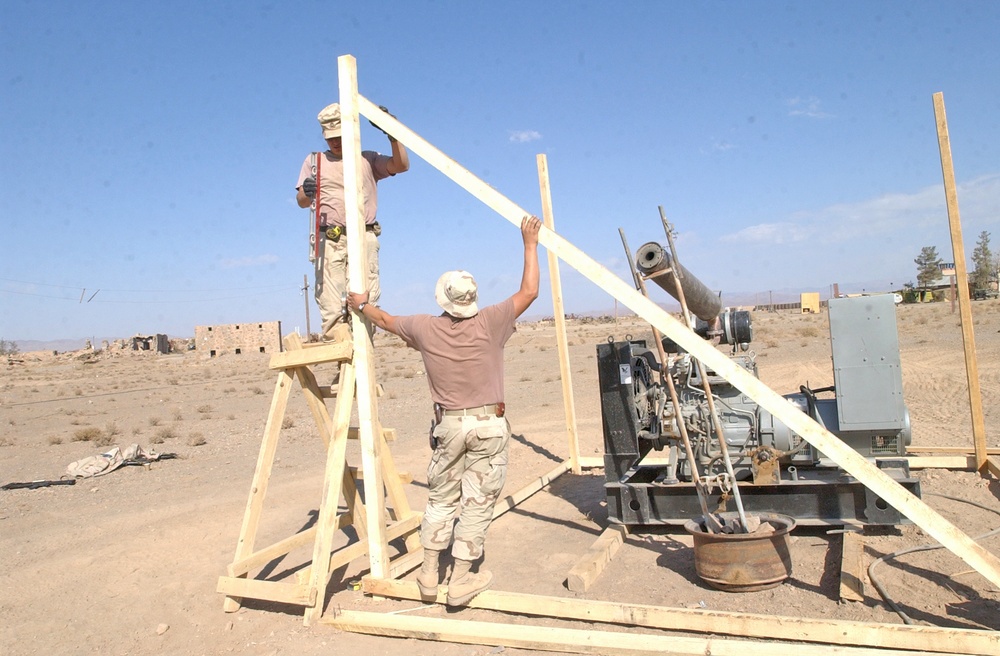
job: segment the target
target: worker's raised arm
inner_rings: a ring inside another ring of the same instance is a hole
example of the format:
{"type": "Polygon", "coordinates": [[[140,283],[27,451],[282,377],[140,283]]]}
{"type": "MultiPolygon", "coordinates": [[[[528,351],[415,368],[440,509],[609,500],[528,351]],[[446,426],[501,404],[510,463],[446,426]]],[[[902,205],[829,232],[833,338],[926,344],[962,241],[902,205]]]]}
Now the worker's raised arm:
{"type": "Polygon", "coordinates": [[[398,335],[396,321],[396,317],[386,312],[380,308],[368,302],[369,296],[368,292],[360,294],[352,292],[348,292],[348,305],[352,311],[356,311],[379,327],[387,331],[398,335]]]}
{"type": "Polygon", "coordinates": [[[524,248],[524,260],[522,277],[520,289],[512,297],[514,305],[515,317],[520,316],[538,296],[539,288],[539,270],[537,250],[538,238],[541,222],[537,217],[526,215],[522,220],[521,229],[524,248]]]}

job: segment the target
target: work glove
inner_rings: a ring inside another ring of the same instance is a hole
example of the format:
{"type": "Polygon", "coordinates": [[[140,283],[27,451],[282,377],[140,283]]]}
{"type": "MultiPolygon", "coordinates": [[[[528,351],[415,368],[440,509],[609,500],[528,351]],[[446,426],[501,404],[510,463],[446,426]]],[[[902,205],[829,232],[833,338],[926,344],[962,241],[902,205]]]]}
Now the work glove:
{"type": "MultiPolygon", "coordinates": [[[[372,126],[385,134],[391,142],[395,142],[397,140],[392,136],[390,135],[373,121],[369,118],[369,122],[372,126]]],[[[383,105],[379,105],[379,108],[394,118],[397,118],[383,105]]]]}
{"type": "Polygon", "coordinates": [[[310,199],[314,198],[316,191],[316,181],[314,177],[309,177],[304,180],[301,186],[303,193],[310,199]]]}

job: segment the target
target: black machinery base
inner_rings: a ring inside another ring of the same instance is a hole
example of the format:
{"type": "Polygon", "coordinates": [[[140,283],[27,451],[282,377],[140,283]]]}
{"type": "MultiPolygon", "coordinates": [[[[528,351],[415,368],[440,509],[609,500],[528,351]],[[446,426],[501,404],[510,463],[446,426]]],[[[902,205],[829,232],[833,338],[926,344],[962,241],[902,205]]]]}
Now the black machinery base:
{"type": "MultiPolygon", "coordinates": [[[[851,525],[855,524],[888,525],[910,523],[901,513],[854,478],[837,469],[815,469],[800,473],[798,480],[783,480],[778,484],[756,485],[749,481],[739,484],[739,491],[745,511],[775,513],[791,516],[801,525],[851,525]]],[[[622,481],[605,483],[609,518],[611,522],[629,525],[683,525],[687,520],[703,515],[694,484],[657,482],[665,470],[657,465],[644,466],[639,465],[622,481]]],[[[907,471],[890,467],[883,470],[914,495],[920,497],[920,481],[909,476],[907,471]]],[[[719,509],[721,493],[717,489],[709,495],[708,505],[710,512],[737,509],[731,495],[725,508],[719,509]]]]}

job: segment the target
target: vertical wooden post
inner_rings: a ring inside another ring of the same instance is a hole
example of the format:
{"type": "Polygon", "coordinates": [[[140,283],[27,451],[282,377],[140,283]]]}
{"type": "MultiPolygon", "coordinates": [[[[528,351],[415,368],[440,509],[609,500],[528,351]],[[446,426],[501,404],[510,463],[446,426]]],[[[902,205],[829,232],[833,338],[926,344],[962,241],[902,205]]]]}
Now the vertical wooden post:
{"type": "MultiPolygon", "coordinates": [[[[582,471],[580,463],[579,445],[568,346],[565,315],[562,293],[558,259],[554,252],[547,249],[547,255],[559,357],[567,435],[569,444],[569,459],[571,463],[572,472],[578,476],[582,471]]],[[[544,225],[549,229],[554,231],[554,224],[551,195],[546,155],[539,153],[536,157],[538,170],[544,225]]]]}
{"type": "Polygon", "coordinates": [[[987,457],[984,420],[976,354],[974,332],[968,286],[968,278],[952,157],[943,94],[938,92],[933,95],[934,108],[952,244],[963,340],[977,471],[983,471],[986,466],[987,457]]]}
{"type": "MultiPolygon", "coordinates": [[[[251,487],[251,491],[245,511],[233,563],[238,562],[253,552],[255,541],[275,455],[282,422],[290,395],[292,379],[288,371],[281,371],[277,379],[268,417],[251,487]]],[[[226,612],[235,612],[241,608],[242,600],[228,595],[223,605],[226,612]]]]}
{"type": "MultiPolygon", "coordinates": [[[[382,467],[380,456],[381,431],[377,415],[372,344],[366,321],[358,313],[352,313],[352,319],[359,428],[368,528],[369,556],[371,573],[374,578],[386,578],[388,574],[388,547],[385,533],[386,517],[382,467]]],[[[349,291],[360,293],[366,291],[368,266],[364,242],[366,235],[362,208],[363,200],[359,174],[362,163],[360,140],[356,60],[353,56],[345,55],[338,58],[339,91],[341,111],[345,201],[347,234],[349,291]]]]}

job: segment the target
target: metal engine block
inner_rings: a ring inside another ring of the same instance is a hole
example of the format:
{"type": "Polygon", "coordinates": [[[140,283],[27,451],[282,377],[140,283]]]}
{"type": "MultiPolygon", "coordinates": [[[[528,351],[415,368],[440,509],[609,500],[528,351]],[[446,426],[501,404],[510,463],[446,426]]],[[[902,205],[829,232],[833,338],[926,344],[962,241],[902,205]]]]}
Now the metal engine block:
{"type": "MultiPolygon", "coordinates": [[[[658,361],[657,350],[638,340],[610,341],[597,347],[605,453],[606,490],[610,520],[628,525],[679,524],[702,514],[692,480],[693,466],[703,478],[723,471],[722,453],[696,361],[670,340],[664,339],[665,364],[658,361]],[[678,395],[679,417],[660,376],[669,376],[678,395]],[[686,428],[695,459],[692,463],[681,446],[680,423],[686,428]]],[[[834,385],[820,389],[801,388],[783,397],[918,496],[920,481],[911,477],[905,457],[910,438],[909,412],[904,404],[893,295],[830,299],[829,313],[834,385]]],[[[782,513],[802,524],[898,524],[906,521],[903,516],[725,379],[706,369],[706,373],[744,506],[748,511],[782,513]]],[[[756,355],[748,349],[753,337],[750,312],[726,310],[714,321],[697,320],[695,333],[732,347],[731,360],[757,377],[756,355]]],[[[717,488],[712,494],[723,511],[730,491],[717,488]]]]}

